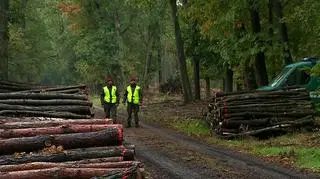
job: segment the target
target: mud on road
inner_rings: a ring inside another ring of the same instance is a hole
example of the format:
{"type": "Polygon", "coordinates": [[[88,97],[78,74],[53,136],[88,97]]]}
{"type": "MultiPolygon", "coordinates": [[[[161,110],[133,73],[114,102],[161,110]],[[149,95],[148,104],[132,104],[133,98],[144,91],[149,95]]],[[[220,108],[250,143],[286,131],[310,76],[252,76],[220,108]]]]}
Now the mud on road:
{"type": "MultiPolygon", "coordinates": [[[[147,178],[161,179],[166,178],[200,179],[209,178],[248,178],[252,179],[287,178],[320,178],[320,177],[309,175],[295,171],[294,169],[286,168],[272,164],[267,163],[260,159],[247,155],[215,146],[211,146],[202,142],[168,129],[163,128],[153,123],[147,123],[145,122],[141,124],[141,128],[132,128],[124,129],[125,140],[130,143],[134,144],[136,147],[136,155],[137,159],[143,162],[146,168],[147,178]]],[[[125,114],[120,112],[119,117],[120,120],[125,120],[125,114]]],[[[101,107],[99,112],[96,113],[101,115],[101,107]]]]}

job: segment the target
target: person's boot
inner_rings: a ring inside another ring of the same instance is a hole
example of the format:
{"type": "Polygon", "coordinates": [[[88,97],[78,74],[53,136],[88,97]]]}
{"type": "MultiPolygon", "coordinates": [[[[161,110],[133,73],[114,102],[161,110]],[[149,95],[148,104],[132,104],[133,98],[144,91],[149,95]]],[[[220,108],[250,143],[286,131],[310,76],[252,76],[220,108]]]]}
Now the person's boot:
{"type": "Polygon", "coordinates": [[[140,127],[139,123],[136,123],[135,126],[136,128],[140,128],[140,127]]]}
{"type": "Polygon", "coordinates": [[[130,128],[131,126],[131,122],[127,122],[127,126],[125,127],[130,128]]]}

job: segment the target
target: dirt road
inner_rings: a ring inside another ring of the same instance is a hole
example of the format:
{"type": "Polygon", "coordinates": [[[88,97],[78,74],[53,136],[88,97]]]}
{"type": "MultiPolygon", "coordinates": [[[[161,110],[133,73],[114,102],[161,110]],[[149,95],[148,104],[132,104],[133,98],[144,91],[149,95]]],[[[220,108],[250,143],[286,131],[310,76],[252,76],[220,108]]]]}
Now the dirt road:
{"type": "MultiPolygon", "coordinates": [[[[313,176],[298,172],[293,169],[281,167],[273,164],[269,164],[260,159],[254,157],[215,146],[210,146],[201,142],[168,129],[162,128],[154,124],[142,123],[141,128],[129,128],[124,131],[126,141],[136,145],[136,152],[137,160],[144,162],[147,173],[147,177],[156,179],[169,178],[197,179],[212,178],[248,178],[252,179],[265,178],[320,178],[320,177],[313,176]]],[[[118,117],[124,121],[125,117],[121,112],[118,117]]],[[[98,114],[102,112],[101,111],[96,113],[98,114]]]]}

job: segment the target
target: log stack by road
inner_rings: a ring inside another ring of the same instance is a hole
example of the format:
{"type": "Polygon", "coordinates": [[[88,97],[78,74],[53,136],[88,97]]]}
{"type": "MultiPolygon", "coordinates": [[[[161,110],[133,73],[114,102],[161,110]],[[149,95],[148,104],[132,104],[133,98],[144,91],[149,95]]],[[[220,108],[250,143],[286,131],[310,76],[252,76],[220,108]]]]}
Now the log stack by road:
{"type": "Polygon", "coordinates": [[[108,119],[55,120],[39,121],[32,121],[28,120],[21,122],[13,122],[9,120],[2,119],[0,125],[0,179],[4,179],[17,178],[21,179],[28,178],[86,178],[139,178],[141,166],[140,162],[134,161],[135,145],[124,144],[122,125],[118,125],[112,124],[112,121],[108,119]]]}
{"type": "Polygon", "coordinates": [[[283,89],[275,91],[265,92],[261,91],[230,93],[217,93],[212,102],[208,106],[207,121],[210,125],[213,132],[220,136],[229,138],[232,137],[236,137],[246,135],[254,135],[268,131],[281,131],[292,130],[304,126],[309,126],[313,124],[314,120],[313,116],[315,112],[314,106],[311,102],[308,91],[302,88],[294,88],[292,89],[283,89]]]}
{"type": "Polygon", "coordinates": [[[30,116],[35,117],[63,118],[74,119],[84,119],[93,117],[92,103],[88,99],[88,93],[86,85],[62,86],[34,86],[26,84],[15,83],[15,82],[0,81],[0,87],[2,87],[0,90],[0,116],[7,116],[26,117],[30,116]]]}

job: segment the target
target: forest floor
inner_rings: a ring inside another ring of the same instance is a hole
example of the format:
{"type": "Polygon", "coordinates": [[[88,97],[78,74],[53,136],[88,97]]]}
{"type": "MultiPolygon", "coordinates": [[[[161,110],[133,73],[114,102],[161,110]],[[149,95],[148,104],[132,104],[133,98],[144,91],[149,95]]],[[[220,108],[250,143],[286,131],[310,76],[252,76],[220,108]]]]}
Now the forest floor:
{"type": "MultiPolygon", "coordinates": [[[[130,143],[136,145],[136,158],[144,163],[146,170],[147,178],[152,178],[156,179],[165,178],[220,178],[320,178],[319,172],[320,164],[320,133],[294,134],[262,141],[254,139],[230,140],[221,140],[210,134],[210,131],[201,120],[201,110],[207,104],[204,102],[196,102],[185,105],[178,98],[170,97],[164,98],[154,98],[150,99],[142,106],[140,114],[141,122],[141,127],[137,128],[133,127],[124,129],[125,140],[130,143]]],[[[118,118],[119,122],[125,124],[126,118],[124,106],[120,106],[118,114],[118,118]]],[[[96,106],[96,118],[104,117],[103,111],[101,107],[96,106]]]]}

